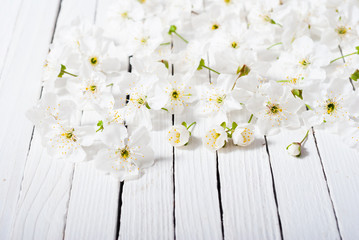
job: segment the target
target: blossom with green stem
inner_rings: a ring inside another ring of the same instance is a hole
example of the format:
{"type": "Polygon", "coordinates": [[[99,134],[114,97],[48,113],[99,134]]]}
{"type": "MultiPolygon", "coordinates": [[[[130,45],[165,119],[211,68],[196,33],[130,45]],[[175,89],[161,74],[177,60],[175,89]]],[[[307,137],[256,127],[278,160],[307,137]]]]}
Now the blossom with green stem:
{"type": "Polygon", "coordinates": [[[357,46],[355,47],[357,51],[349,54],[344,55],[335,59],[331,60],[330,63],[332,63],[338,60],[352,55],[359,54],[359,46],[357,46]]]}
{"type": "Polygon", "coordinates": [[[78,75],[73,74],[69,72],[65,71],[66,70],[66,66],[62,64],[61,65],[61,69],[59,74],[58,75],[59,78],[62,78],[64,74],[67,74],[74,77],[78,77],[78,75]]]}
{"type": "Polygon", "coordinates": [[[286,149],[289,155],[290,154],[292,156],[296,157],[300,157],[301,155],[301,149],[302,145],[307,138],[308,138],[309,130],[307,130],[306,134],[303,139],[299,142],[294,142],[287,146],[286,149]]]}
{"type": "Polygon", "coordinates": [[[197,70],[201,70],[201,69],[205,68],[218,74],[220,74],[219,72],[205,65],[205,60],[203,59],[201,59],[198,67],[197,70]]]}
{"type": "Polygon", "coordinates": [[[173,35],[171,34],[174,33],[176,35],[186,43],[188,43],[188,40],[187,40],[178,33],[177,33],[176,29],[177,31],[177,27],[175,25],[171,25],[169,30],[168,33],[169,35],[173,35]]]}

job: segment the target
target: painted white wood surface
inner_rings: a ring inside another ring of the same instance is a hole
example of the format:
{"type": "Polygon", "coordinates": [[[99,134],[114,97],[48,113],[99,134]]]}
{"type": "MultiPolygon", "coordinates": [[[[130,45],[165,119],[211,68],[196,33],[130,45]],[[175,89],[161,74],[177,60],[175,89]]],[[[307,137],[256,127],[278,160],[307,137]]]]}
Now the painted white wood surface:
{"type": "Polygon", "coordinates": [[[223,211],[224,234],[226,239],[280,239],[280,232],[276,206],[272,186],[272,180],[265,143],[264,139],[259,138],[250,146],[246,148],[235,146],[231,142],[222,150],[218,151],[218,159],[221,187],[223,211]]]}
{"type": "Polygon", "coordinates": [[[217,186],[216,169],[216,153],[205,149],[201,140],[202,136],[209,127],[205,120],[200,118],[195,118],[192,112],[180,116],[176,116],[175,123],[180,124],[184,121],[189,124],[195,121],[198,123],[193,129],[190,143],[187,147],[175,149],[175,199],[176,233],[176,239],[222,239],[221,219],[217,186]]]}
{"type": "MultiPolygon", "coordinates": [[[[74,165],[51,159],[41,147],[39,136],[35,133],[31,142],[32,125],[24,116],[25,111],[35,103],[39,95],[43,63],[47,53],[55,24],[59,1],[38,0],[35,9],[33,2],[28,0],[4,1],[9,17],[9,24],[0,23],[0,32],[5,33],[0,50],[1,60],[6,54],[0,77],[0,106],[7,118],[0,118],[0,197],[0,239],[114,239],[116,235],[119,191],[119,185],[109,177],[96,172],[91,165],[82,164],[74,165]],[[28,153],[30,140],[31,147],[28,153]]],[[[198,123],[194,130],[191,144],[186,148],[175,150],[174,176],[172,147],[167,144],[165,136],[172,123],[171,116],[163,112],[155,117],[159,124],[152,134],[153,145],[158,159],[153,168],[148,169],[145,175],[137,181],[125,182],[123,187],[119,238],[124,239],[183,239],[222,239],[222,227],[220,205],[222,205],[224,235],[226,239],[277,239],[281,238],[268,158],[263,139],[258,139],[254,145],[246,149],[230,146],[217,154],[221,196],[217,187],[217,167],[216,156],[202,147],[200,140],[207,126],[201,119],[196,119],[198,123]]],[[[292,133],[285,132],[280,135],[267,138],[283,235],[284,239],[340,239],[335,216],[336,215],[342,239],[359,239],[359,153],[345,146],[338,137],[317,130],[316,136],[323,166],[316,151],[316,146],[311,135],[305,146],[303,157],[299,159],[288,157],[284,149],[290,141],[299,140],[305,132],[300,130],[292,133]]],[[[71,23],[72,17],[81,16],[93,20],[97,8],[97,20],[101,23],[108,0],[75,1],[63,0],[57,27],[71,23]]],[[[187,115],[175,119],[177,124],[194,121],[193,116],[187,115]]]]}
{"type": "Polygon", "coordinates": [[[340,239],[335,217],[320,161],[312,134],[309,134],[308,140],[304,143],[301,158],[293,158],[286,153],[285,148],[292,142],[300,142],[306,133],[306,129],[291,131],[285,131],[275,136],[267,138],[276,192],[284,239],[340,239]]]}
{"type": "Polygon", "coordinates": [[[42,73],[42,69],[52,35],[58,8],[58,1],[38,0],[39,5],[33,9],[33,1],[24,0],[19,11],[14,30],[12,39],[3,68],[0,81],[0,105],[1,109],[0,126],[0,174],[1,178],[0,185],[0,239],[8,239],[11,233],[11,229],[14,219],[15,209],[19,194],[21,182],[23,175],[33,126],[25,117],[25,111],[35,104],[38,99],[40,91],[40,82],[42,73]]]}
{"type": "Polygon", "coordinates": [[[173,193],[173,182],[172,177],[173,170],[172,166],[173,160],[173,156],[172,147],[166,141],[166,134],[169,128],[172,124],[171,115],[164,111],[153,114],[153,131],[151,134],[151,144],[155,152],[156,162],[152,167],[146,170],[145,175],[135,181],[125,181],[123,186],[122,203],[120,226],[119,239],[151,239],[155,240],[160,239],[173,239],[174,234],[173,215],[173,208],[174,204],[173,193]]]}
{"type": "Polygon", "coordinates": [[[359,189],[359,152],[353,149],[348,148],[341,140],[338,136],[332,135],[322,130],[316,130],[315,134],[320,154],[322,160],[333,202],[337,215],[340,230],[343,239],[351,239],[349,240],[359,239],[359,189]]]}
{"type": "Polygon", "coordinates": [[[21,8],[22,0],[4,0],[1,2],[0,15],[0,34],[1,38],[0,51],[0,76],[3,69],[3,65],[6,60],[7,60],[7,55],[14,32],[15,27],[19,14],[21,8]]]}
{"type": "MultiPolygon", "coordinates": [[[[93,167],[91,163],[80,163],[75,165],[67,216],[65,233],[65,239],[114,239],[116,235],[118,206],[118,202],[120,187],[119,182],[99,172],[93,167]]],[[[77,17],[80,13],[80,16],[86,15],[89,20],[96,21],[96,24],[103,24],[105,17],[105,13],[114,0],[103,0],[98,2],[94,0],[90,1],[77,1],[75,6],[71,6],[77,12],[72,13],[72,17],[77,17]]],[[[83,111],[82,124],[96,124],[97,119],[95,114],[90,111],[83,111]]]]}
{"type": "MultiPolygon", "coordinates": [[[[33,141],[29,157],[27,160],[20,197],[17,208],[16,217],[12,232],[12,239],[54,239],[63,238],[66,222],[70,193],[74,171],[74,165],[61,161],[56,161],[47,155],[45,150],[41,146],[40,141],[33,141]]],[[[57,29],[64,27],[77,17],[82,17],[91,21],[94,19],[95,9],[95,0],[91,6],[90,1],[71,1],[65,0],[61,2],[61,9],[57,4],[56,15],[58,10],[61,10],[56,24],[57,29]]],[[[34,79],[34,81],[40,81],[41,75],[34,79]]],[[[35,131],[34,140],[38,138],[38,134],[35,131]]],[[[46,46],[48,52],[49,42],[43,46],[46,46]]],[[[43,56],[43,62],[46,56],[43,56]]],[[[57,40],[55,35],[54,41],[57,40]]]]}

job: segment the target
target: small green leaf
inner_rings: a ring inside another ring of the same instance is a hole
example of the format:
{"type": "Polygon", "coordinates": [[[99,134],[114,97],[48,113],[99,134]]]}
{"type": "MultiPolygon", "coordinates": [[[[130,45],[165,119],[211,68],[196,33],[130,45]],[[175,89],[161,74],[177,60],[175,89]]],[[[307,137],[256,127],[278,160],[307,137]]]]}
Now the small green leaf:
{"type": "Polygon", "coordinates": [[[358,55],[359,53],[359,46],[354,47],[356,48],[357,52],[358,55]]]}
{"type": "Polygon", "coordinates": [[[359,78],[359,70],[358,69],[356,70],[355,71],[351,76],[350,78],[354,81],[357,81],[359,78]]]}
{"type": "Polygon", "coordinates": [[[251,70],[250,69],[247,65],[244,64],[244,65],[238,67],[237,72],[237,74],[239,74],[238,78],[248,75],[251,70]]]}
{"type": "Polygon", "coordinates": [[[148,103],[146,101],[145,105],[147,109],[151,109],[148,103]]]}
{"type": "Polygon", "coordinates": [[[169,68],[169,64],[167,60],[160,60],[159,62],[163,63],[167,69],[169,68]]]}
{"type": "Polygon", "coordinates": [[[168,33],[170,35],[174,32],[176,32],[177,28],[175,25],[171,25],[168,33]]]}
{"type": "Polygon", "coordinates": [[[313,110],[313,109],[310,105],[306,104],[305,105],[309,110],[313,110]]]}
{"type": "Polygon", "coordinates": [[[233,122],[232,125],[232,131],[234,131],[238,125],[236,122],[233,122]]]}
{"type": "Polygon", "coordinates": [[[103,121],[101,120],[97,123],[97,127],[98,125],[99,127],[96,131],[96,132],[101,131],[105,130],[104,129],[103,125],[103,121]]]}
{"type": "Polygon", "coordinates": [[[206,64],[205,63],[204,59],[201,59],[198,67],[197,70],[200,70],[204,68],[202,67],[206,64]]]}
{"type": "Polygon", "coordinates": [[[66,68],[67,67],[62,64],[61,65],[61,69],[59,74],[58,75],[59,78],[62,78],[63,74],[64,75],[66,68]]]}
{"type": "Polygon", "coordinates": [[[293,96],[298,97],[303,100],[302,93],[303,91],[300,89],[292,89],[292,91],[291,91],[293,95],[293,96]]]}
{"type": "Polygon", "coordinates": [[[270,23],[272,24],[276,24],[276,22],[272,19],[270,19],[270,23]]]}
{"type": "Polygon", "coordinates": [[[187,126],[186,122],[182,122],[182,124],[180,124],[187,128],[187,126]]]}
{"type": "Polygon", "coordinates": [[[167,111],[168,113],[168,109],[164,108],[160,108],[163,110],[167,111]]]}
{"type": "Polygon", "coordinates": [[[105,86],[107,87],[111,87],[115,84],[111,83],[107,85],[105,86]]]}
{"type": "Polygon", "coordinates": [[[226,122],[222,122],[220,126],[224,128],[225,130],[226,126],[226,122]]]}

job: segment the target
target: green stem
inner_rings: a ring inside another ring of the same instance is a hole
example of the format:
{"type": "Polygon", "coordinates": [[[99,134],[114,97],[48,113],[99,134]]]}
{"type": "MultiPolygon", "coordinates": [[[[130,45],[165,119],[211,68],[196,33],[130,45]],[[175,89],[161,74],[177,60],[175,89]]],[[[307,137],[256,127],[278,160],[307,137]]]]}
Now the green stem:
{"type": "Polygon", "coordinates": [[[283,82],[290,82],[290,80],[277,80],[276,82],[280,83],[283,82]]]}
{"type": "Polygon", "coordinates": [[[63,69],[63,73],[65,73],[74,77],[79,77],[77,75],[70,73],[64,70],[63,69]]]}
{"type": "Polygon", "coordinates": [[[283,44],[281,43],[283,42],[279,42],[277,43],[276,43],[268,47],[267,50],[268,50],[275,46],[283,44]]]}
{"type": "Polygon", "coordinates": [[[309,132],[309,130],[308,130],[305,136],[300,143],[301,145],[303,143],[308,136],[309,132]]]}
{"type": "Polygon", "coordinates": [[[188,41],[175,31],[173,32],[186,43],[188,44],[188,41]]]}
{"type": "Polygon", "coordinates": [[[203,67],[218,74],[221,74],[219,72],[211,68],[204,65],[203,66],[203,67]]]}
{"type": "Polygon", "coordinates": [[[190,124],[187,128],[188,131],[190,127],[196,124],[196,122],[194,122],[190,124]]]}
{"type": "Polygon", "coordinates": [[[167,42],[160,44],[160,46],[168,45],[172,43],[170,42],[167,42]]]}
{"type": "Polygon", "coordinates": [[[253,115],[252,113],[248,122],[249,123],[250,123],[253,117],[253,115]]]}
{"type": "Polygon", "coordinates": [[[348,54],[337,58],[329,62],[332,63],[336,61],[345,57],[350,56],[356,54],[358,54],[358,52],[355,52],[348,54]]]}

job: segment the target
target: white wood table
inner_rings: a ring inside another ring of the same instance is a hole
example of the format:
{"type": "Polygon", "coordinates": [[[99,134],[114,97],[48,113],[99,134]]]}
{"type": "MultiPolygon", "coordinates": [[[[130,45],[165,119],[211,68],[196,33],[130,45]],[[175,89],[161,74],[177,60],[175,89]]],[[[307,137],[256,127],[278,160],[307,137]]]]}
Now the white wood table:
{"type": "MultiPolygon", "coordinates": [[[[157,162],[138,180],[119,183],[95,170],[91,164],[72,164],[50,158],[41,145],[39,136],[25,116],[25,111],[35,104],[40,97],[42,69],[51,42],[56,40],[56,29],[65,26],[78,17],[101,24],[108,6],[114,0],[2,0],[0,10],[0,186],[0,239],[87,239],[180,239],[256,239],[260,240],[273,239],[321,239],[325,240],[336,239],[359,240],[359,153],[345,146],[337,137],[314,129],[305,145],[305,151],[300,159],[289,157],[284,150],[287,144],[305,134],[305,129],[280,134],[274,137],[260,138],[249,148],[229,146],[217,153],[209,152],[202,147],[200,140],[206,124],[200,120],[194,130],[192,144],[186,149],[173,149],[165,140],[167,129],[173,124],[171,116],[165,113],[156,113],[154,122],[158,125],[151,134],[157,162]]],[[[185,115],[174,119],[175,123],[193,121],[193,116],[185,115]]]]}

